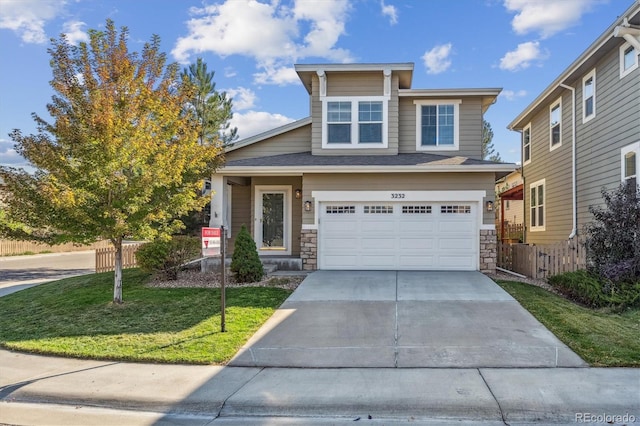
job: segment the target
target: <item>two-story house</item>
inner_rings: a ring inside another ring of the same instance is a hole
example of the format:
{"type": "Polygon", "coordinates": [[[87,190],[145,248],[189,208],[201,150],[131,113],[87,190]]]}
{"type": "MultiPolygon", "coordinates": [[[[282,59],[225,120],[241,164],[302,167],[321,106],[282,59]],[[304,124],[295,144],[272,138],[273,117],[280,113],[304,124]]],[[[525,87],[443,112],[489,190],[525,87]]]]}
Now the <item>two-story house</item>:
{"type": "Polygon", "coordinates": [[[296,70],[309,96],[311,116],[238,142],[226,150],[226,163],[212,178],[212,203],[211,226],[226,225],[231,251],[239,228],[244,224],[254,236],[260,256],[299,258],[303,269],[474,270],[491,271],[495,269],[496,232],[493,208],[495,179],[514,171],[515,165],[481,161],[483,114],[496,99],[501,89],[412,89],[413,63],[388,63],[384,64],[345,64],[295,65],[296,70]]]}
{"type": "Polygon", "coordinates": [[[522,112],[510,123],[509,128],[521,132],[526,234],[524,242],[539,244],[558,242],[575,237],[592,218],[588,207],[603,205],[601,188],[614,189],[624,180],[636,181],[637,171],[640,166],[640,69],[638,65],[640,49],[640,2],[635,2],[522,112]]]}

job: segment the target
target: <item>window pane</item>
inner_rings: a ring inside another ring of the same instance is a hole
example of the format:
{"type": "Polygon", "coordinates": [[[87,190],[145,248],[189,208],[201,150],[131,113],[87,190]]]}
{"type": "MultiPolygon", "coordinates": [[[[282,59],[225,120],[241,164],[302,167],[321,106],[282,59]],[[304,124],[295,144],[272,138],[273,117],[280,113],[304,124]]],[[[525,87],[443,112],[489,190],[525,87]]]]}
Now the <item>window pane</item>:
{"type": "Polygon", "coordinates": [[[593,77],[590,77],[589,79],[585,81],[584,86],[584,97],[587,98],[591,97],[593,94],[593,77]]]}
{"type": "Polygon", "coordinates": [[[351,102],[328,102],[327,109],[327,118],[328,122],[351,122],[351,102]]]}
{"type": "Polygon", "coordinates": [[[359,126],[359,143],[382,143],[382,123],[377,123],[365,124],[361,123],[359,126]]]}
{"type": "Polygon", "coordinates": [[[584,104],[585,112],[585,116],[587,117],[593,114],[593,97],[588,97],[590,98],[585,99],[585,106],[584,104]]]}
{"type": "Polygon", "coordinates": [[[537,205],[536,198],[536,190],[535,188],[531,188],[531,199],[530,203],[532,207],[537,205]]]}
{"type": "Polygon", "coordinates": [[[453,105],[439,105],[438,109],[439,117],[438,115],[439,131],[439,145],[454,145],[454,130],[453,126],[454,118],[453,112],[454,110],[453,105]]]}
{"type": "Polygon", "coordinates": [[[636,175],[636,154],[634,153],[630,153],[625,156],[625,175],[624,173],[625,178],[628,178],[636,175]]]}
{"type": "Polygon", "coordinates": [[[328,124],[328,134],[327,143],[351,143],[351,124],[328,124]]]}
{"type": "Polygon", "coordinates": [[[530,209],[531,211],[531,226],[533,227],[537,226],[536,217],[536,209],[535,207],[530,209]]]}
{"type": "Polygon", "coordinates": [[[544,203],[544,187],[545,186],[541,185],[539,186],[538,187],[538,205],[540,205],[544,203]]]}
{"type": "Polygon", "coordinates": [[[374,101],[359,102],[359,121],[372,122],[382,122],[382,102],[374,101]]]}
{"type": "Polygon", "coordinates": [[[424,146],[436,146],[437,130],[437,126],[436,105],[423,105],[422,108],[422,130],[422,137],[421,144],[424,146]]]}
{"type": "Polygon", "coordinates": [[[530,145],[526,145],[524,148],[524,160],[527,161],[530,159],[530,145]]]}
{"type": "Polygon", "coordinates": [[[544,226],[544,208],[545,207],[542,206],[538,207],[538,226],[544,226]]]}
{"type": "Polygon", "coordinates": [[[526,129],[523,133],[523,145],[528,146],[530,143],[530,129],[526,129]]]}
{"type": "Polygon", "coordinates": [[[560,124],[558,124],[554,127],[552,127],[552,131],[551,144],[554,145],[559,143],[560,141],[560,124]]]}
{"type": "Polygon", "coordinates": [[[635,65],[635,49],[631,46],[624,51],[624,70],[626,70],[630,68],[634,65],[635,65]]]}

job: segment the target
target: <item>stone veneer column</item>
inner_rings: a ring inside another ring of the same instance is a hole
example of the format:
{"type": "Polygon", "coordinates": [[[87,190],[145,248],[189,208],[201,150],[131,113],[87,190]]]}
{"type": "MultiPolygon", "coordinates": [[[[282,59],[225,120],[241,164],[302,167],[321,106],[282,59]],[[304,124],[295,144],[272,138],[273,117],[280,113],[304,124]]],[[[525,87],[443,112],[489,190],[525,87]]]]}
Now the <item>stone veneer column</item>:
{"type": "Polygon", "coordinates": [[[497,254],[497,235],[496,230],[480,230],[480,252],[479,256],[480,260],[480,271],[484,273],[490,273],[492,274],[496,272],[497,254]]]}
{"type": "Polygon", "coordinates": [[[317,270],[317,230],[313,229],[301,229],[301,257],[303,265],[303,270],[317,270]]]}

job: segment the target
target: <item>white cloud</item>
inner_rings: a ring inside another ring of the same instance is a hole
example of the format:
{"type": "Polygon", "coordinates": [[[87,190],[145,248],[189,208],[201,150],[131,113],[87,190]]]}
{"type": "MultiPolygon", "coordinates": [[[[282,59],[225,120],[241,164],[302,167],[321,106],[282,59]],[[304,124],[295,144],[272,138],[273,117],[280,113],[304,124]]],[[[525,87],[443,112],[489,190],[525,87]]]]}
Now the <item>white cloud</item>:
{"type": "Polygon", "coordinates": [[[392,25],[394,25],[398,23],[398,14],[397,9],[395,6],[391,5],[385,5],[384,1],[381,1],[382,14],[389,17],[390,23],[392,25]]]}
{"type": "Polygon", "coordinates": [[[519,44],[516,50],[508,52],[501,58],[499,67],[504,70],[513,71],[517,71],[528,68],[533,61],[540,61],[546,59],[548,55],[540,49],[540,44],[537,40],[533,42],[527,42],[519,44]]]}
{"type": "Polygon", "coordinates": [[[451,65],[450,55],[452,48],[452,43],[446,43],[448,44],[438,45],[425,53],[422,58],[427,69],[427,74],[438,74],[447,70],[451,65]]]}
{"type": "Polygon", "coordinates": [[[173,56],[179,61],[186,63],[191,55],[207,52],[212,52],[222,57],[233,55],[242,55],[255,59],[259,72],[254,76],[258,82],[273,84],[287,84],[298,80],[293,78],[290,64],[306,57],[318,57],[337,62],[345,62],[353,60],[347,50],[334,47],[338,40],[345,32],[345,24],[348,17],[349,3],[345,0],[336,0],[316,2],[297,0],[291,8],[277,2],[263,3],[256,0],[228,0],[223,3],[190,10],[192,17],[187,23],[188,35],[179,38],[172,52],[173,56]]]}
{"type": "Polygon", "coordinates": [[[63,9],[66,2],[62,0],[0,0],[0,29],[8,29],[13,31],[26,43],[36,43],[41,44],[46,43],[48,39],[44,29],[46,22],[56,17],[63,9]]]}
{"type": "Polygon", "coordinates": [[[225,90],[228,96],[233,99],[233,109],[236,111],[246,110],[254,107],[257,96],[252,90],[244,87],[240,87],[225,90]]]}
{"type": "Polygon", "coordinates": [[[243,139],[286,124],[295,121],[295,120],[280,114],[272,114],[267,112],[253,111],[248,111],[244,113],[235,113],[230,123],[231,127],[237,127],[239,138],[243,139]]]}
{"type": "Polygon", "coordinates": [[[267,65],[263,65],[263,71],[254,74],[254,79],[257,84],[274,84],[282,86],[295,83],[299,81],[299,78],[294,68],[285,66],[277,67],[267,65]]]}
{"type": "Polygon", "coordinates": [[[499,96],[505,98],[510,101],[517,99],[515,98],[523,97],[527,95],[527,91],[522,89],[517,91],[509,90],[503,90],[500,94],[499,96]]]}
{"type": "Polygon", "coordinates": [[[0,165],[4,166],[13,167],[25,167],[30,165],[25,158],[18,154],[14,148],[14,142],[3,139],[0,139],[0,165]]]}
{"type": "Polygon", "coordinates": [[[88,34],[84,31],[82,29],[86,24],[80,21],[66,21],[63,26],[63,33],[67,34],[67,39],[69,43],[73,45],[77,45],[81,42],[89,42],[89,38],[88,34]]]}
{"type": "Polygon", "coordinates": [[[237,73],[233,67],[225,67],[224,70],[224,76],[228,78],[236,77],[237,73]]]}
{"type": "Polygon", "coordinates": [[[526,34],[531,32],[535,32],[539,33],[541,37],[546,38],[555,34],[578,23],[583,14],[589,12],[593,6],[603,0],[504,0],[504,6],[508,11],[516,13],[512,21],[512,27],[517,34],[526,34]]]}

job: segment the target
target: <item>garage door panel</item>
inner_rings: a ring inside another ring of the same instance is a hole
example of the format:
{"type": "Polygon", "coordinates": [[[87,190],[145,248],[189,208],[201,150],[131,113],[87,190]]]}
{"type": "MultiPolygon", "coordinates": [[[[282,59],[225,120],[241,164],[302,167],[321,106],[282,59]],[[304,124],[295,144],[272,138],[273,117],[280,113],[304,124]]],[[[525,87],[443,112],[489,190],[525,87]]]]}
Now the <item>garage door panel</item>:
{"type": "Polygon", "coordinates": [[[444,269],[461,270],[476,270],[478,263],[478,223],[477,204],[465,202],[457,203],[412,203],[349,202],[342,204],[331,203],[327,206],[321,203],[318,239],[319,267],[323,269],[365,269],[386,270],[399,269],[432,270],[444,269]]]}

